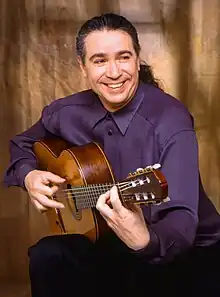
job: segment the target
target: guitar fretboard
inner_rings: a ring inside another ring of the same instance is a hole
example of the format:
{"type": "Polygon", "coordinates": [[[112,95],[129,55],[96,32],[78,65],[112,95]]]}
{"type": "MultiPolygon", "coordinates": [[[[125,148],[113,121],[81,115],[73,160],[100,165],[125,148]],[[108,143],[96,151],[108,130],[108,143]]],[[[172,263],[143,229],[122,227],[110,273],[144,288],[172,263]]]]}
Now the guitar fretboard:
{"type": "Polygon", "coordinates": [[[75,200],[76,206],[79,209],[84,209],[88,208],[95,207],[98,200],[101,194],[105,193],[113,187],[113,184],[104,184],[100,185],[96,184],[98,185],[91,185],[79,187],[71,187],[69,194],[73,196],[71,197],[75,200]]]}
{"type": "Polygon", "coordinates": [[[114,184],[110,183],[102,184],[94,184],[86,186],[75,187],[71,186],[69,190],[65,190],[68,191],[68,196],[75,201],[76,205],[76,206],[79,210],[88,208],[95,207],[100,195],[108,191],[115,185],[117,186],[120,195],[123,200],[123,191],[124,191],[134,186],[132,184],[131,182],[121,182],[123,183],[118,183],[114,184]]]}

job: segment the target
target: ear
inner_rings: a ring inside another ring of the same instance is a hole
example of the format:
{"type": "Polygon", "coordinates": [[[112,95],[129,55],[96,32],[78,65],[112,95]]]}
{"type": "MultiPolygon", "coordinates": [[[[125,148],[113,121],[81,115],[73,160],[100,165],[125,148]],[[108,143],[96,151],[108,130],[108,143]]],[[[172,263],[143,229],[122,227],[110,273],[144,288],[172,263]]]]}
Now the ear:
{"type": "Polygon", "coordinates": [[[79,57],[77,57],[77,62],[78,60],[79,65],[84,77],[87,78],[87,73],[85,65],[83,63],[82,59],[79,57]]]}

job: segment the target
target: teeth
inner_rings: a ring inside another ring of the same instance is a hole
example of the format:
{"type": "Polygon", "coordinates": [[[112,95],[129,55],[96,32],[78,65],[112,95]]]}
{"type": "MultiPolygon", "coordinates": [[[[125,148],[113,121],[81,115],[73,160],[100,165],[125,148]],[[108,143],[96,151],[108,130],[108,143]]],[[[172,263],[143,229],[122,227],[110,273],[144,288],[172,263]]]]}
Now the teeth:
{"type": "Polygon", "coordinates": [[[124,83],[120,83],[116,84],[108,84],[108,87],[113,88],[113,89],[121,87],[123,84],[124,83]]]}

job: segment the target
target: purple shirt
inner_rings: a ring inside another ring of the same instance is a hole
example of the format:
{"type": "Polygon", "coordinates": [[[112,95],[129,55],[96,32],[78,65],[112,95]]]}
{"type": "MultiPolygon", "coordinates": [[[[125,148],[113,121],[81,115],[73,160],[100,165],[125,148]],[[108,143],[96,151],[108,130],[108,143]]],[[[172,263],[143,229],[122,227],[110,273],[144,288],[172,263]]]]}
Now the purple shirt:
{"type": "Polygon", "coordinates": [[[127,177],[128,173],[134,171],[138,168],[159,163],[168,183],[170,201],[162,204],[142,207],[150,234],[150,245],[136,254],[151,262],[156,262],[172,260],[178,254],[185,251],[193,245],[200,246],[210,245],[220,239],[220,217],[215,208],[204,192],[200,179],[198,161],[198,146],[193,124],[193,118],[181,102],[157,88],[152,86],[140,83],[139,87],[133,100],[121,110],[111,113],[104,109],[97,95],[91,90],[84,91],[55,101],[44,108],[40,120],[28,130],[12,139],[10,143],[11,163],[5,174],[5,184],[9,186],[24,186],[24,179],[27,173],[38,167],[32,149],[32,144],[37,140],[50,136],[58,136],[75,145],[82,145],[94,141],[100,143],[112,166],[116,179],[121,180],[127,177]]]}

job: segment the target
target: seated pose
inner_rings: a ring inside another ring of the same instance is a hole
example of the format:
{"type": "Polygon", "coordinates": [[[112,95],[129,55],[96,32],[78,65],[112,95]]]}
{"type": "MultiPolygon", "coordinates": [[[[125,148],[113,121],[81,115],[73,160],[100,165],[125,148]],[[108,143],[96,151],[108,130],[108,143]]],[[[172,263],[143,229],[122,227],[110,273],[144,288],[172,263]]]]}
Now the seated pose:
{"type": "Polygon", "coordinates": [[[179,100],[164,92],[154,77],[150,66],[140,60],[140,46],[137,32],[133,25],[123,16],[107,13],[93,18],[85,22],[80,29],[76,38],[76,52],[81,70],[91,88],[66,97],[57,99],[43,109],[42,114],[38,122],[26,131],[14,137],[10,143],[11,161],[5,174],[5,185],[10,186],[21,186],[28,192],[31,201],[39,211],[45,212],[49,209],[61,209],[65,206],[60,202],[50,198],[66,180],[62,176],[40,169],[32,145],[40,139],[57,137],[77,147],[93,142],[99,143],[112,167],[116,181],[122,180],[137,169],[158,163],[161,171],[167,181],[169,201],[156,205],[132,205],[128,207],[120,200],[118,186],[99,194],[95,209],[107,224],[107,230],[95,243],[83,234],[51,235],[41,239],[28,249],[31,287],[33,297],[55,297],[114,296],[165,296],[220,296],[220,272],[220,216],[203,189],[200,177],[198,159],[198,145],[192,117],[185,106],[179,100]]]}

